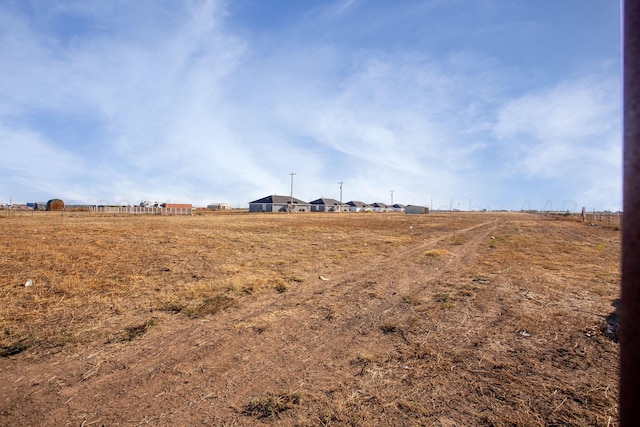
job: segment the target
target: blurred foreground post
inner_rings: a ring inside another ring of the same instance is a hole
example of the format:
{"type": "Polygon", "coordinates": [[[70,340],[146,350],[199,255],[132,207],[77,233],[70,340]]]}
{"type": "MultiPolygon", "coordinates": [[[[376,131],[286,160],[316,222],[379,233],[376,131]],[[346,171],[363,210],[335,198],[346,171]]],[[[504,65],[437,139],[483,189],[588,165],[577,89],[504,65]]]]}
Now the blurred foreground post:
{"type": "Polygon", "coordinates": [[[623,6],[623,63],[624,111],[623,115],[624,139],[624,160],[623,207],[624,217],[622,229],[622,282],[620,312],[620,388],[619,403],[620,425],[624,427],[640,426],[640,0],[625,0],[623,6]]]}

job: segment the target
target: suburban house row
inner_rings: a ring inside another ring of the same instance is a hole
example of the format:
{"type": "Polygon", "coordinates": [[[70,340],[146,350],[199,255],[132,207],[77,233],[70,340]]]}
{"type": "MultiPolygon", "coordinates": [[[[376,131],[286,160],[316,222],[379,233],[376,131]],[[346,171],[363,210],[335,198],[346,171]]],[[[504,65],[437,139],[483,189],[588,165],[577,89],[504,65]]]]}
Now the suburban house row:
{"type": "Polygon", "coordinates": [[[249,202],[249,212],[400,212],[420,214],[429,213],[429,208],[421,206],[396,204],[390,205],[380,202],[369,204],[359,201],[351,201],[344,203],[334,199],[328,198],[320,198],[310,202],[306,202],[290,196],[271,195],[251,202],[249,202]]]}

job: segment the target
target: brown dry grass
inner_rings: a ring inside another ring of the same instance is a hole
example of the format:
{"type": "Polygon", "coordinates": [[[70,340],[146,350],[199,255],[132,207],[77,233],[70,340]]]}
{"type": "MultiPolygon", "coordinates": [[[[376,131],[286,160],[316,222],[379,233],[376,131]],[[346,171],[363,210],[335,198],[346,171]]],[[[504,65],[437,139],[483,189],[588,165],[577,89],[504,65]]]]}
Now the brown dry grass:
{"type": "Polygon", "coordinates": [[[0,393],[9,397],[0,404],[0,424],[115,423],[131,424],[302,425],[616,425],[617,344],[610,338],[619,283],[619,230],[524,214],[449,214],[418,216],[395,214],[217,214],[188,217],[136,217],[83,214],[32,213],[0,218],[0,380],[0,393]]]}
{"type": "Polygon", "coordinates": [[[373,254],[391,253],[397,244],[413,240],[400,215],[380,220],[366,216],[286,217],[275,215],[217,215],[188,217],[102,216],[74,214],[63,216],[37,213],[15,218],[0,218],[2,254],[0,258],[1,307],[0,326],[5,331],[0,341],[3,348],[25,339],[47,346],[94,341],[123,328],[134,319],[159,311],[182,312],[192,316],[204,316],[234,305],[234,301],[263,290],[274,289],[284,293],[289,283],[299,283],[322,272],[329,271],[346,257],[358,262],[373,254]],[[24,284],[30,278],[34,285],[25,289],[24,284]]]}

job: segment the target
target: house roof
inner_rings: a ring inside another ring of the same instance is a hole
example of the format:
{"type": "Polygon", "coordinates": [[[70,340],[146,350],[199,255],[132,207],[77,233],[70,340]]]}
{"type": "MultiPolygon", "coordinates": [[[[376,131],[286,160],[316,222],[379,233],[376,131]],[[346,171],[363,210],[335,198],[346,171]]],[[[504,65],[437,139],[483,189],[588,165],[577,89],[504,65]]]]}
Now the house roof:
{"type": "Polygon", "coordinates": [[[405,208],[405,205],[401,204],[395,204],[391,207],[396,208],[405,208]]]}
{"type": "MultiPolygon", "coordinates": [[[[340,206],[341,204],[338,200],[333,199],[329,198],[322,198],[309,202],[310,204],[319,205],[327,205],[340,206]]],[[[346,203],[341,203],[343,204],[341,205],[346,205],[346,203]]]]}
{"type": "Polygon", "coordinates": [[[384,203],[380,202],[376,202],[376,203],[371,204],[371,206],[376,207],[384,208],[388,207],[388,205],[384,203]]]}
{"type": "Polygon", "coordinates": [[[368,207],[371,206],[366,203],[359,201],[348,201],[347,204],[354,207],[368,207]]]}
{"type": "MultiPolygon", "coordinates": [[[[256,203],[263,204],[281,204],[285,205],[290,203],[292,199],[290,196],[271,195],[254,201],[250,202],[250,204],[256,203]]],[[[294,197],[292,202],[295,204],[309,204],[306,202],[301,200],[294,197]]]]}

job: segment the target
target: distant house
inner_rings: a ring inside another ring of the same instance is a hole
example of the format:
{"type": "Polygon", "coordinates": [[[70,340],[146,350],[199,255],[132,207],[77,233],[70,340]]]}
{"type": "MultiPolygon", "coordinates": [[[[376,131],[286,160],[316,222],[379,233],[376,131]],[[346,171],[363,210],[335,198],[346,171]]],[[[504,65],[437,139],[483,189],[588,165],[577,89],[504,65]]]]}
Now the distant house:
{"type": "Polygon", "coordinates": [[[381,202],[377,202],[370,205],[374,212],[385,212],[389,210],[388,205],[387,205],[384,203],[381,202]]]}
{"type": "Polygon", "coordinates": [[[228,203],[214,203],[207,205],[207,209],[212,210],[229,210],[231,209],[231,205],[228,203]]]}
{"type": "Polygon", "coordinates": [[[427,214],[429,213],[429,209],[430,208],[421,206],[415,205],[407,205],[405,208],[405,213],[408,214],[427,214]]]}
{"type": "Polygon", "coordinates": [[[346,203],[350,206],[350,212],[359,212],[372,211],[372,209],[370,205],[360,201],[350,201],[346,203]]]}
{"type": "Polygon", "coordinates": [[[345,203],[341,203],[337,200],[329,198],[321,198],[310,202],[312,212],[349,212],[350,206],[345,203]]]}
{"type": "Polygon", "coordinates": [[[392,204],[391,210],[395,212],[404,212],[405,210],[405,205],[399,204],[394,204],[393,206],[392,204]]]}
{"type": "Polygon", "coordinates": [[[292,198],[289,196],[272,195],[250,202],[249,205],[249,212],[307,212],[311,210],[311,205],[308,203],[296,198],[292,198]]]}

